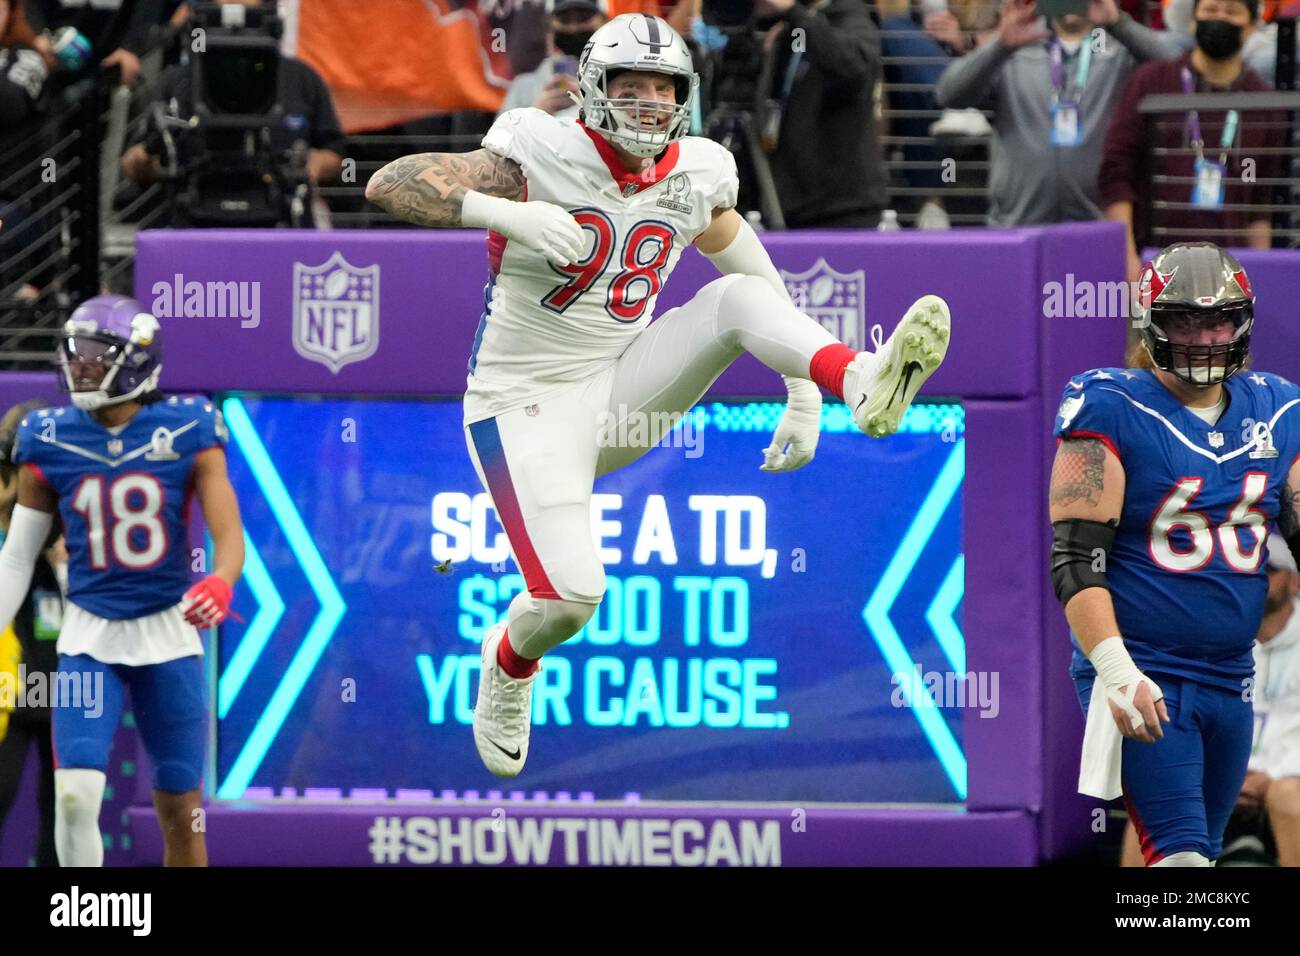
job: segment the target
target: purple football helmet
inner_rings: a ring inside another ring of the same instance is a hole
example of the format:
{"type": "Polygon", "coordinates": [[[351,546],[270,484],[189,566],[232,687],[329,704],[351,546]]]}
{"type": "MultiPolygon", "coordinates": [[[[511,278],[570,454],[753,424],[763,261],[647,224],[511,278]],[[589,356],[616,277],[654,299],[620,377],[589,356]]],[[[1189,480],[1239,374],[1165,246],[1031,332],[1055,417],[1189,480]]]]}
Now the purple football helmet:
{"type": "Polygon", "coordinates": [[[158,320],[134,299],[118,295],[105,295],[88,299],[75,310],[65,324],[56,360],[62,372],[61,383],[79,409],[91,410],[132,400],[156,389],[161,369],[161,329],[158,320]]]}

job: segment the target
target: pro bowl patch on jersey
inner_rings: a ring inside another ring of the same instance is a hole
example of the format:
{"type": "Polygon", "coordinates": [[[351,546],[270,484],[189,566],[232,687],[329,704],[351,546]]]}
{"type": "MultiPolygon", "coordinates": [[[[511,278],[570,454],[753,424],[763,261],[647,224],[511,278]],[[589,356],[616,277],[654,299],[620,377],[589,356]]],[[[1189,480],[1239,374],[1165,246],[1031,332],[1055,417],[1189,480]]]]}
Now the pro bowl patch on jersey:
{"type": "Polygon", "coordinates": [[[796,307],[814,319],[847,346],[858,351],[866,348],[865,273],[863,269],[848,274],[835,271],[822,256],[809,271],[796,274],[781,270],[781,276],[796,307]]]}
{"type": "Polygon", "coordinates": [[[664,186],[666,194],[658,199],[656,206],[668,208],[684,213],[692,213],[693,207],[690,202],[691,194],[691,187],[689,177],[684,173],[676,173],[669,177],[664,186]]]}
{"type": "Polygon", "coordinates": [[[180,456],[173,449],[174,437],[173,433],[165,427],[160,426],[152,432],[150,449],[144,456],[147,461],[163,461],[178,460],[180,456]]]}
{"type": "Polygon", "coordinates": [[[337,250],[325,263],[314,267],[295,262],[293,281],[293,342],[295,350],[304,358],[321,363],[337,374],[344,365],[369,358],[377,351],[379,334],[379,264],[361,268],[349,264],[337,250]]]}

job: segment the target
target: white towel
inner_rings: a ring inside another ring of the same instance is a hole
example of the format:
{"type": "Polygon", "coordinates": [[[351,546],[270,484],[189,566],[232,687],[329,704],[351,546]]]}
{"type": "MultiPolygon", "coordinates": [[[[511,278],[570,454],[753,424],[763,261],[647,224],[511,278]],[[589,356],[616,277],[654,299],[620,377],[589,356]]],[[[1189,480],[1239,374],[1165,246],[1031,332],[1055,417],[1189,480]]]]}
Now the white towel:
{"type": "Polygon", "coordinates": [[[1123,737],[1111,714],[1104,682],[1098,678],[1094,680],[1087,716],[1077,792],[1107,800],[1117,799],[1122,793],[1121,772],[1122,743],[1123,737]]]}

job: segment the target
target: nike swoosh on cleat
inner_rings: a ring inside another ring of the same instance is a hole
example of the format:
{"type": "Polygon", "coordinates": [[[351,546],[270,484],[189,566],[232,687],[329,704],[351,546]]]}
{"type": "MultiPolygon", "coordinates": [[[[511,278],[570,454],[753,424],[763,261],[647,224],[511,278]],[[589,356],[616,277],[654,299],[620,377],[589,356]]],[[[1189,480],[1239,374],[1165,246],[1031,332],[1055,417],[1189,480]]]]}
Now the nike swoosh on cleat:
{"type": "Polygon", "coordinates": [[[920,363],[913,361],[906,364],[904,368],[904,373],[900,383],[895,388],[887,407],[891,406],[898,395],[900,388],[905,395],[911,377],[923,368],[920,363]]]}
{"type": "Polygon", "coordinates": [[[488,741],[506,756],[513,760],[519,760],[521,756],[521,752],[519,748],[516,748],[513,752],[509,751],[494,741],[488,741]]]}

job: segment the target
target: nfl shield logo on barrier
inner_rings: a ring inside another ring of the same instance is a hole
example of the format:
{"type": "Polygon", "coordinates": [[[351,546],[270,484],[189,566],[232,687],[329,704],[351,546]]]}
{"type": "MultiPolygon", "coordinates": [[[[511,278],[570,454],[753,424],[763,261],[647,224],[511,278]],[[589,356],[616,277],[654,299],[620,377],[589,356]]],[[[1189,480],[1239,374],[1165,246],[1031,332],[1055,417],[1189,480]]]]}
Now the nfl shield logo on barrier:
{"type": "Polygon", "coordinates": [[[361,268],[350,265],[337,250],[324,264],[312,267],[299,263],[294,263],[293,320],[293,342],[295,350],[304,358],[322,363],[336,374],[347,364],[369,358],[377,351],[379,331],[379,264],[361,268]]]}
{"type": "Polygon", "coordinates": [[[860,351],[866,348],[865,285],[864,269],[848,274],[837,272],[821,256],[812,268],[803,273],[793,274],[781,269],[782,278],[796,307],[814,319],[848,347],[860,351]]]}

